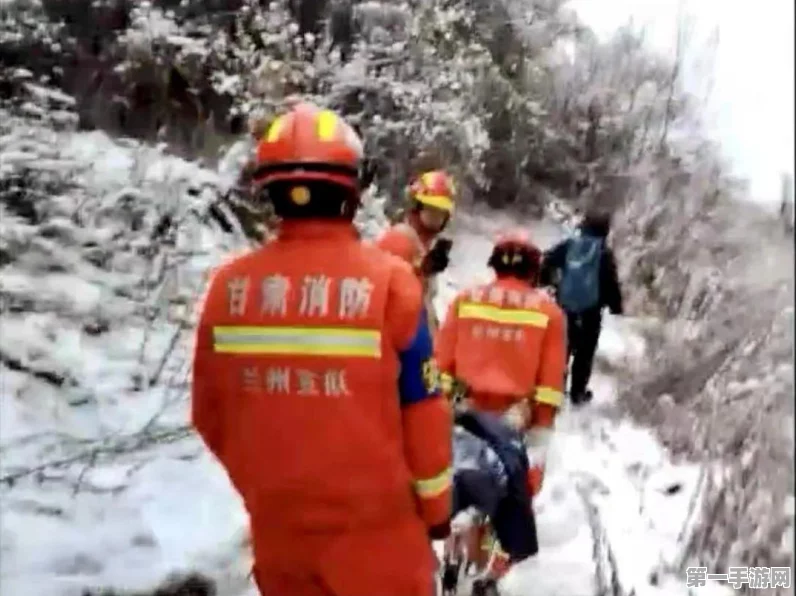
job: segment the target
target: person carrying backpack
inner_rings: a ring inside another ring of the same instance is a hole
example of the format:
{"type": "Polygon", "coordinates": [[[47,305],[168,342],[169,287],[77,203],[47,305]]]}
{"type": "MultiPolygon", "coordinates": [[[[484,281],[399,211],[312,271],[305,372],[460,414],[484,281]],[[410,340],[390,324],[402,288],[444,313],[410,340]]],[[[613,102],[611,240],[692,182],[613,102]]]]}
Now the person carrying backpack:
{"type": "Polygon", "coordinates": [[[555,285],[557,302],[567,315],[568,361],[571,357],[569,396],[574,405],[591,401],[592,394],[588,387],[595,354],[601,330],[603,308],[607,307],[612,314],[621,315],[623,311],[622,295],[614,255],[607,243],[610,227],[610,215],[597,211],[588,211],[575,235],[561,242],[545,253],[540,278],[542,285],[555,285]]]}

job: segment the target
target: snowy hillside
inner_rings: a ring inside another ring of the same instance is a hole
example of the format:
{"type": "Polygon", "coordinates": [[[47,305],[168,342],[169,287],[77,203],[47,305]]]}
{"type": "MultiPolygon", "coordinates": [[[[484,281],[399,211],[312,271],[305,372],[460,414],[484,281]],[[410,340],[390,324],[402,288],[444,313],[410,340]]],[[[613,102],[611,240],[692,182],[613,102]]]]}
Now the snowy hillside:
{"type": "Polygon", "coordinates": [[[194,567],[230,582],[220,584],[220,594],[232,594],[245,584],[245,564],[233,573],[245,534],[243,513],[223,474],[188,428],[186,394],[190,363],[192,313],[209,268],[228,252],[245,246],[240,235],[222,233],[208,215],[215,188],[225,187],[219,175],[134,143],[115,143],[102,133],[60,133],[4,114],[0,142],[4,183],[2,209],[3,298],[0,436],[2,440],[2,594],[80,594],[89,587],[151,588],[171,571],[194,567]]]}

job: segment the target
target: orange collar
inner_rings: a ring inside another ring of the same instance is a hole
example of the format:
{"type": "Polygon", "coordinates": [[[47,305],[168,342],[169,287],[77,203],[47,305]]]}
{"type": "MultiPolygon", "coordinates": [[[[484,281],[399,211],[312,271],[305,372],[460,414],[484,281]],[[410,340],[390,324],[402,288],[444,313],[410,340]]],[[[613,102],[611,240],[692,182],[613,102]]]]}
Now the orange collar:
{"type": "Polygon", "coordinates": [[[497,275],[496,280],[501,286],[508,289],[527,290],[533,288],[534,286],[528,282],[511,275],[497,275]]]}
{"type": "Polygon", "coordinates": [[[358,233],[352,222],[345,220],[311,219],[301,219],[299,220],[284,220],[280,223],[277,236],[280,241],[289,241],[297,239],[306,240],[315,240],[337,238],[342,239],[347,238],[358,239],[358,233]]]}

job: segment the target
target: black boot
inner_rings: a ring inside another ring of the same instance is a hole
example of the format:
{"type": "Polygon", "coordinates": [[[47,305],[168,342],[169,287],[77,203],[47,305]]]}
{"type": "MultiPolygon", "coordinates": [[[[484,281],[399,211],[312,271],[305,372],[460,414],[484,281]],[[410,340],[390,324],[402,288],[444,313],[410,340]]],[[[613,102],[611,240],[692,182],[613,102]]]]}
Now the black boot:
{"type": "Polygon", "coordinates": [[[442,572],[442,592],[443,596],[455,596],[458,587],[460,570],[462,565],[462,561],[455,559],[453,560],[445,561],[442,572]]]}
{"type": "Polygon", "coordinates": [[[570,400],[573,405],[577,406],[585,404],[592,400],[593,396],[592,392],[589,389],[584,392],[570,395],[570,400]]]}
{"type": "Polygon", "coordinates": [[[478,579],[473,582],[471,596],[500,596],[497,587],[497,581],[493,578],[481,578],[483,579],[478,579]]]}

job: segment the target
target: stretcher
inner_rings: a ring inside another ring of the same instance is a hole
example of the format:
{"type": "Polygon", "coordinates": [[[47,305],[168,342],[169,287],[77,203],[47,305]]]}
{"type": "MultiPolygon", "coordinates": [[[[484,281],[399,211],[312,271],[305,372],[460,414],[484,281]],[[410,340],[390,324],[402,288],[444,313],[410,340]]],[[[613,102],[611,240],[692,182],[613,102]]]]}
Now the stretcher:
{"type": "Polygon", "coordinates": [[[453,517],[451,535],[441,549],[438,579],[438,595],[443,596],[498,596],[495,579],[510,565],[536,554],[538,547],[535,524],[527,482],[528,462],[525,444],[521,435],[504,424],[500,418],[492,414],[470,410],[460,410],[456,413],[454,433],[453,517]]]}

